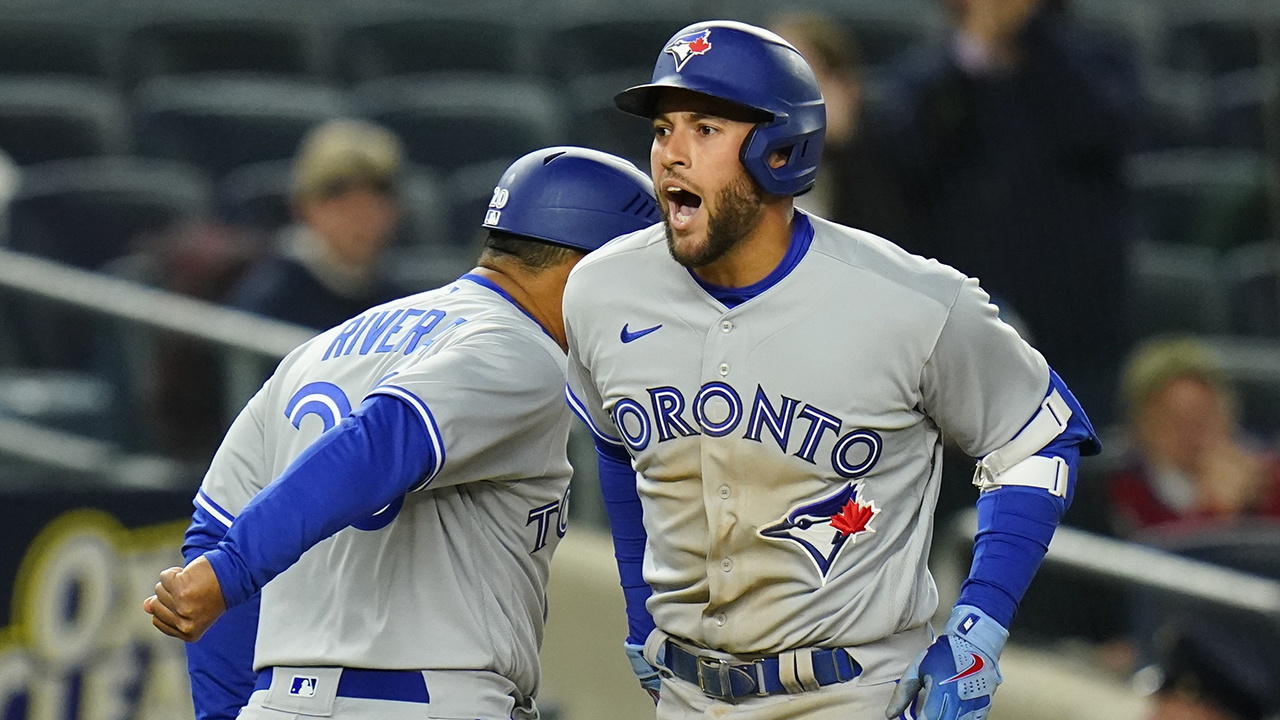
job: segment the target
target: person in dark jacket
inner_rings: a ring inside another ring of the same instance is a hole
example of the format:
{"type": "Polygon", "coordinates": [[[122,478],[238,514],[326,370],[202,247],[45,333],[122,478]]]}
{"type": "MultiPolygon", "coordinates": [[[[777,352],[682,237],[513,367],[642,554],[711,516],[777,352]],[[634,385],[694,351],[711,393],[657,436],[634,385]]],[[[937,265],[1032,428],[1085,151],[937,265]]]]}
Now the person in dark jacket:
{"type": "Polygon", "coordinates": [[[946,0],[954,29],[944,46],[917,55],[900,67],[889,87],[886,128],[894,133],[888,148],[912,218],[913,231],[898,242],[911,251],[937,259],[977,278],[1023,317],[1045,357],[1071,385],[1084,405],[1101,416],[1110,409],[1115,370],[1124,348],[1125,258],[1129,227],[1128,194],[1123,170],[1141,97],[1135,64],[1126,50],[1084,31],[1073,21],[1062,0],[946,0]]]}
{"type": "Polygon", "coordinates": [[[822,160],[815,189],[795,199],[797,207],[838,223],[868,231],[902,245],[909,245],[907,211],[898,183],[889,176],[890,168],[882,152],[880,116],[866,101],[860,46],[855,37],[845,31],[835,19],[812,13],[786,13],[773,17],[769,27],[798,49],[813,69],[826,105],[827,123],[822,160]]]}
{"type": "Polygon", "coordinates": [[[401,148],[398,140],[390,131],[364,121],[338,120],[318,126],[303,141],[295,163],[292,202],[297,221],[278,234],[276,252],[252,268],[229,296],[229,304],[235,308],[318,329],[328,328],[402,294],[379,273],[378,261],[395,229],[400,212],[396,192],[401,166],[401,148]]]}

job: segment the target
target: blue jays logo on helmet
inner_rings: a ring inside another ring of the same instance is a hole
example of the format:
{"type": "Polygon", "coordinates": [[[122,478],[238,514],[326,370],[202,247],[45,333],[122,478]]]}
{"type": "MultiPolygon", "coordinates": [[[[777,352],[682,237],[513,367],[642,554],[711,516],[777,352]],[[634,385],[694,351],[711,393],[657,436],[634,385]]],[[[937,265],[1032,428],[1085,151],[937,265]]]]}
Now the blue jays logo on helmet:
{"type": "Polygon", "coordinates": [[[814,563],[824,583],[831,568],[844,547],[855,544],[862,535],[876,532],[869,523],[880,511],[873,501],[862,501],[862,484],[847,483],[834,493],[791,509],[782,520],[758,529],[758,534],[765,539],[795,543],[805,550],[807,555],[814,563]]]}
{"type": "Polygon", "coordinates": [[[707,29],[700,32],[678,37],[665,48],[664,52],[671,54],[675,59],[675,68],[677,72],[681,71],[691,57],[704,55],[712,49],[710,38],[711,30],[707,29]]]}

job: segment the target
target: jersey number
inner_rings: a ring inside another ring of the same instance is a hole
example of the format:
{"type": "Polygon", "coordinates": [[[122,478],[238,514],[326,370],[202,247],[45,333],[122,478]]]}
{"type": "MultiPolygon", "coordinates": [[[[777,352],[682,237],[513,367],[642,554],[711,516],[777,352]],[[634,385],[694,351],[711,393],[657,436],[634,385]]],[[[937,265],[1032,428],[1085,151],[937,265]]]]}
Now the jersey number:
{"type": "MultiPolygon", "coordinates": [[[[299,428],[304,417],[315,414],[323,423],[323,432],[329,431],[352,412],[351,405],[344,391],[336,385],[326,382],[314,382],[303,386],[288,401],[284,414],[295,428],[299,428]]],[[[354,528],[366,531],[374,531],[382,529],[391,523],[402,508],[404,496],[401,496],[369,517],[351,524],[354,528]]]]}

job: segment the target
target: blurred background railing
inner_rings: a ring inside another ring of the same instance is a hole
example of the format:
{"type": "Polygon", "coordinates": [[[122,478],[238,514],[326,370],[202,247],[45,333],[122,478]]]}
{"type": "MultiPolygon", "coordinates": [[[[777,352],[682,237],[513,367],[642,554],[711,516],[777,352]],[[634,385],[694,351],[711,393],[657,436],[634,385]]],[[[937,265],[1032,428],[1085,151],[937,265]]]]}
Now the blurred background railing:
{"type": "MultiPolygon", "coordinates": [[[[1263,718],[1280,711],[1280,659],[1262,641],[1275,636],[1274,616],[1240,611],[1249,587],[1266,596],[1280,576],[1280,444],[1280,3],[1275,0],[646,0],[475,0],[466,4],[400,0],[0,0],[0,541],[0,618],[21,604],[9,591],[52,545],[41,539],[62,512],[90,506],[108,513],[130,532],[109,532],[117,558],[149,568],[137,547],[157,523],[181,518],[227,423],[278,360],[300,341],[380,301],[452,281],[475,259],[477,227],[502,168],[536,146],[571,142],[615,152],[648,167],[647,123],[612,109],[612,94],[646,78],[665,40],[689,21],[722,16],[772,26],[797,45],[815,67],[828,102],[829,134],[818,188],[799,202],[816,213],[865,229],[980,278],[1009,322],[1034,343],[1075,390],[1104,438],[1104,456],[1084,459],[1067,523],[1016,619],[1008,679],[992,717],[1029,718],[1263,718]],[[977,30],[972,14],[992,2],[1026,7],[994,32],[977,30]]],[[[182,668],[140,625],[134,646],[100,640],[135,663],[105,652],[60,666],[28,642],[16,620],[0,634],[0,719],[26,717],[114,666],[136,668],[119,717],[171,717],[182,668]]],[[[600,657],[613,659],[616,613],[602,614],[612,584],[602,538],[587,533],[563,552],[596,574],[559,571],[584,592],[552,591],[569,617],[595,619],[548,631],[548,692],[571,720],[585,720],[613,708],[627,675],[574,685],[574,678],[626,669],[581,653],[582,640],[601,636],[600,657]]],[[[945,596],[969,562],[952,529],[972,535],[971,459],[947,448],[934,567],[945,596]]],[[[579,427],[571,437],[576,527],[604,527],[590,439],[579,427]]],[[[65,620],[89,633],[83,612],[65,620]]]]}

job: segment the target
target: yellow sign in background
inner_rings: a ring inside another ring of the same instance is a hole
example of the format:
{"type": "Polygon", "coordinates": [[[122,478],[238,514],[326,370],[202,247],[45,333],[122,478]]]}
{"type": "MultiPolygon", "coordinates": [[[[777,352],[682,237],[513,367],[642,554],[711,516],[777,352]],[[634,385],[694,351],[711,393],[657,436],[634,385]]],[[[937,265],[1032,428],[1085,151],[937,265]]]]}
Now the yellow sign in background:
{"type": "Polygon", "coordinates": [[[67,512],[45,526],[30,545],[16,576],[10,626],[0,629],[0,718],[24,720],[168,720],[193,717],[183,644],[156,631],[141,608],[141,601],[151,594],[160,571],[183,562],[179,550],[188,520],[128,530],[109,514],[99,510],[81,509],[67,512]]]}

